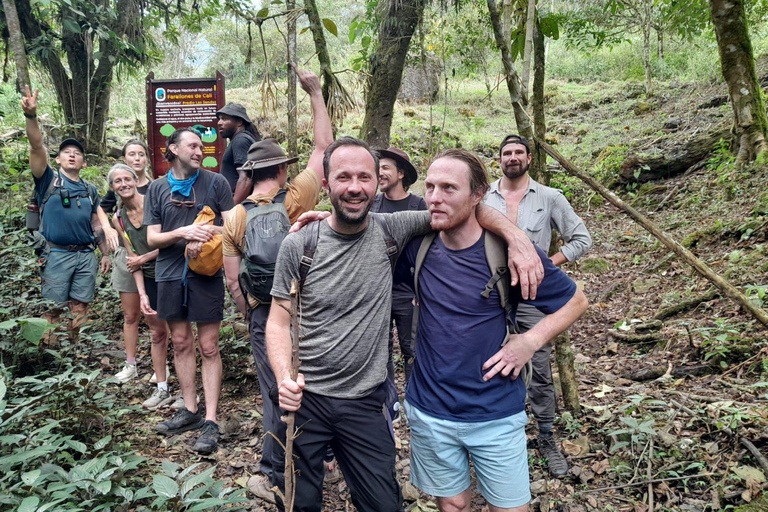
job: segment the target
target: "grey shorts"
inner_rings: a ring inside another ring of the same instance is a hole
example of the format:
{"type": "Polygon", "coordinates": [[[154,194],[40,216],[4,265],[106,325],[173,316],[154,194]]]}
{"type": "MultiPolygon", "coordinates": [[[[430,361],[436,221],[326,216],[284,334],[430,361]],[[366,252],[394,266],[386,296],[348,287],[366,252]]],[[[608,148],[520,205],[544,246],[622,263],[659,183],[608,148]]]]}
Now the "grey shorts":
{"type": "Polygon", "coordinates": [[[113,256],[113,264],[111,278],[111,285],[114,290],[121,293],[138,293],[137,287],[132,273],[128,270],[127,261],[128,251],[123,247],[118,247],[113,256]]]}
{"type": "Polygon", "coordinates": [[[51,249],[48,255],[48,259],[42,274],[42,294],[44,298],[59,303],[66,303],[70,298],[85,303],[90,303],[94,300],[96,276],[98,269],[98,263],[92,250],[73,252],[56,249],[51,249]]]}

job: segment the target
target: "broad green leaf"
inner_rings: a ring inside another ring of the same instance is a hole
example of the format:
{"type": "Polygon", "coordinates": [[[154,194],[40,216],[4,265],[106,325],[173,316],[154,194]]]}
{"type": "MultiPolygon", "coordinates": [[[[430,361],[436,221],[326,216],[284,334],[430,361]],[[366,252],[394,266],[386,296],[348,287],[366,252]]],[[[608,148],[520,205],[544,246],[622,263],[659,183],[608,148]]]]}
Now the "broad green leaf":
{"type": "Polygon", "coordinates": [[[10,467],[20,462],[30,462],[38,457],[57,450],[57,446],[47,445],[45,446],[38,447],[31,450],[13,454],[0,458],[0,469],[6,466],[10,467]]]}
{"type": "Polygon", "coordinates": [[[180,467],[178,464],[168,461],[164,460],[162,463],[162,469],[164,474],[172,478],[176,477],[179,471],[180,467]]]}
{"type": "Polygon", "coordinates": [[[39,318],[27,318],[20,321],[20,333],[24,339],[34,344],[38,344],[49,327],[50,325],[45,319],[39,318]]]}
{"type": "Polygon", "coordinates": [[[21,434],[11,434],[13,435],[0,436],[0,444],[5,445],[11,444],[15,444],[24,439],[25,439],[25,436],[21,434]]]}
{"type": "Polygon", "coordinates": [[[338,37],[338,31],[336,25],[331,19],[327,18],[322,18],[322,22],[327,31],[331,33],[333,35],[337,37],[338,37]]]}
{"type": "Polygon", "coordinates": [[[22,474],[21,478],[23,483],[28,486],[32,486],[36,480],[40,477],[41,473],[41,469],[38,469],[22,474]]]}
{"type": "Polygon", "coordinates": [[[70,440],[66,440],[64,444],[80,453],[86,453],[87,450],[87,446],[83,443],[78,441],[70,440]]]}
{"type": "Polygon", "coordinates": [[[159,497],[172,498],[177,496],[179,492],[179,486],[174,480],[164,475],[159,475],[157,474],[153,476],[153,488],[159,497]]]}
{"type": "Polygon", "coordinates": [[[92,484],[94,488],[100,492],[102,494],[108,494],[112,487],[112,484],[111,480],[104,480],[106,481],[102,481],[92,484]]]}
{"type": "Polygon", "coordinates": [[[269,9],[268,7],[264,7],[258,11],[256,15],[257,18],[263,18],[269,15],[269,9]]]}
{"type": "Polygon", "coordinates": [[[30,496],[23,500],[18,508],[18,512],[35,512],[40,501],[38,497],[34,496],[30,496]]]}
{"type": "Polygon", "coordinates": [[[1,376],[0,379],[0,401],[3,401],[5,397],[7,390],[7,388],[4,380],[1,376]]]}
{"type": "Polygon", "coordinates": [[[201,483],[210,478],[214,472],[217,467],[213,466],[212,467],[204,471],[199,474],[193,476],[183,482],[181,489],[181,496],[184,497],[191,490],[196,486],[201,483]]]}
{"type": "Polygon", "coordinates": [[[81,31],[79,24],[71,18],[65,18],[62,20],[62,24],[67,31],[79,34],[81,31]]]}
{"type": "Polygon", "coordinates": [[[14,319],[10,320],[9,320],[2,322],[0,322],[0,330],[9,330],[17,326],[17,321],[14,319]]]}
{"type": "Polygon", "coordinates": [[[106,447],[110,442],[113,436],[109,435],[108,435],[98,441],[94,444],[94,449],[96,450],[100,450],[106,447]]]}

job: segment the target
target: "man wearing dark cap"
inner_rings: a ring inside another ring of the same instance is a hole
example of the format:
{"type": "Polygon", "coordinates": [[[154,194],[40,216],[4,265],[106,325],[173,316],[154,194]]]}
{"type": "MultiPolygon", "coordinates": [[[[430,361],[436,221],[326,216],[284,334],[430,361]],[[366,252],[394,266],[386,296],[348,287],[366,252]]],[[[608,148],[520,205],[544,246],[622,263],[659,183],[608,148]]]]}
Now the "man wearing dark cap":
{"type": "Polygon", "coordinates": [[[250,193],[253,185],[245,173],[237,170],[247,161],[248,150],[253,143],[261,140],[261,136],[250,119],[243,105],[236,103],[229,103],[217,112],[219,135],[231,140],[223,156],[221,164],[221,173],[229,182],[234,198],[234,203],[239,205],[250,193]]]}
{"type": "MultiPolygon", "coordinates": [[[[94,255],[95,239],[100,238],[99,246],[102,252],[101,269],[104,274],[109,270],[110,262],[106,245],[101,237],[102,227],[97,215],[100,199],[95,186],[80,178],[80,171],[85,167],[84,148],[78,140],[70,138],[61,142],[56,162],[60,169],[54,170],[49,164],[48,152],[42,141],[42,134],[37,121],[37,89],[33,95],[27,85],[26,95],[22,96],[22,107],[26,121],[26,131],[30,146],[30,168],[35,182],[35,197],[41,213],[40,217],[39,232],[46,241],[41,257],[42,269],[42,296],[60,305],[67,304],[72,314],[69,329],[71,341],[77,341],[79,328],[86,319],[88,304],[94,300],[96,274],[100,266],[94,255]]],[[[54,307],[44,315],[49,323],[58,323],[63,307],[54,307]]]]}
{"type": "MultiPolygon", "coordinates": [[[[380,150],[379,188],[380,192],[375,198],[371,211],[375,213],[391,213],[408,210],[428,210],[424,198],[408,192],[409,187],[418,180],[418,173],[405,152],[395,146],[385,150],[380,150]]],[[[393,321],[396,327],[403,361],[405,381],[407,384],[415,359],[415,355],[411,329],[413,317],[413,293],[409,287],[404,284],[398,284],[393,287],[390,326],[393,321]]],[[[390,328],[389,347],[390,359],[388,365],[388,377],[394,382],[393,346],[394,342],[393,332],[390,328]]],[[[390,405],[394,417],[398,417],[399,402],[390,405]]]]}
{"type": "MultiPolygon", "coordinates": [[[[281,203],[291,223],[301,214],[314,208],[318,200],[323,177],[323,156],[325,149],[333,140],[332,128],[322,95],[319,78],[311,71],[297,70],[297,75],[303,89],[309,94],[314,120],[313,127],[315,146],[305,170],[295,177],[287,187],[287,166],[297,161],[296,157],[288,157],[274,139],[266,139],[254,143],[249,147],[247,162],[238,169],[253,183],[251,195],[242,204],[235,206],[224,225],[223,248],[227,285],[238,308],[249,320],[250,340],[263,402],[263,432],[275,432],[279,416],[276,405],[270,397],[270,392],[275,393],[275,377],[267,359],[264,333],[271,303],[262,304],[254,297],[246,295],[239,282],[240,265],[245,253],[246,220],[249,210],[266,204],[281,203]]],[[[262,458],[260,465],[261,475],[253,476],[247,485],[256,496],[274,503],[271,480],[273,469],[272,453],[275,440],[268,434],[263,437],[262,458]]]]}
{"type": "MultiPolygon", "coordinates": [[[[513,222],[542,250],[546,252],[550,249],[552,227],[559,232],[565,243],[550,259],[557,266],[576,260],[589,250],[592,244],[592,239],[582,220],[574,211],[561,191],[540,184],[528,176],[528,171],[532,157],[528,140],[523,136],[509,135],[502,141],[499,151],[503,176],[493,184],[482,202],[502,212],[513,222]]],[[[532,358],[532,379],[528,389],[529,402],[539,428],[538,445],[542,456],[548,460],[548,469],[553,476],[560,477],[568,472],[568,464],[559,447],[552,430],[556,412],[556,398],[550,363],[552,346],[548,343],[535,352],[532,358]]],[[[527,304],[520,304],[517,309],[516,322],[519,333],[524,333],[532,329],[545,316],[542,312],[527,304]]]]}

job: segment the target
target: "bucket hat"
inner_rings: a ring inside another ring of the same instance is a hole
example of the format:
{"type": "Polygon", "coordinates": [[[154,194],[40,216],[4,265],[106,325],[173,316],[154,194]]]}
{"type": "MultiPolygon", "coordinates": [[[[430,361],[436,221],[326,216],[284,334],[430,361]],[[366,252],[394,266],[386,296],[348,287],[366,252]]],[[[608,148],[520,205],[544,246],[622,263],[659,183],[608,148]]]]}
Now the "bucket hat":
{"type": "Polygon", "coordinates": [[[253,143],[248,150],[248,160],[240,167],[236,170],[255,170],[282,164],[291,164],[298,161],[298,157],[288,157],[274,138],[269,138],[253,143]]]}
{"type": "Polygon", "coordinates": [[[242,104],[230,102],[216,112],[216,117],[219,118],[220,114],[224,114],[232,117],[236,117],[241,119],[248,124],[253,124],[247,114],[246,109],[242,104]]]}

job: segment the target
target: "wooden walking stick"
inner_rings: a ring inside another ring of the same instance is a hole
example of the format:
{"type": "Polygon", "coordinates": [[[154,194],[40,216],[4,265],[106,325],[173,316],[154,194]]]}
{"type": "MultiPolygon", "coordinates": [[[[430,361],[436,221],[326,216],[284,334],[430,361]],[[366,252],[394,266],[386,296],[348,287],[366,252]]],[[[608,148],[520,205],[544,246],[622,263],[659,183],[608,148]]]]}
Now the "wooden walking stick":
{"type": "MultiPolygon", "coordinates": [[[[285,485],[284,503],[286,512],[292,512],[294,507],[296,486],[293,453],[293,444],[297,434],[295,430],[295,412],[287,412],[283,419],[286,424],[285,467],[284,473],[285,485]]],[[[292,280],[290,292],[291,300],[290,323],[292,348],[290,378],[296,382],[300,365],[299,352],[300,326],[299,318],[300,312],[300,288],[298,280],[292,280]]]]}

